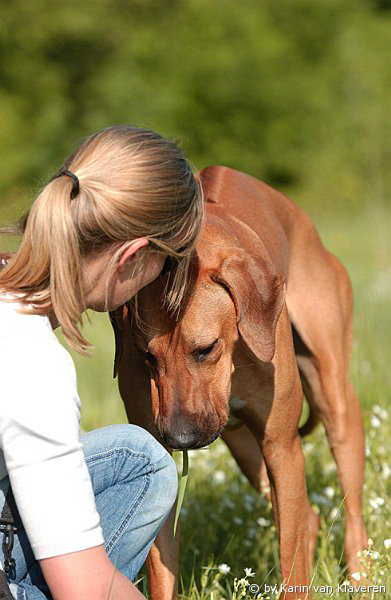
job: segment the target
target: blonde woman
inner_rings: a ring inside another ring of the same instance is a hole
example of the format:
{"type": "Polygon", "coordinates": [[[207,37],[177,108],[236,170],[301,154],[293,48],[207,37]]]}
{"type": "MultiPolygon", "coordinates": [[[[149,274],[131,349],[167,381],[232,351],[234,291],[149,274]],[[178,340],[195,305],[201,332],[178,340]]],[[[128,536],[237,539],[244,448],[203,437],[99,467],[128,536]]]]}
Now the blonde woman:
{"type": "Polygon", "coordinates": [[[123,304],[160,274],[167,256],[175,262],[164,302],[174,313],[180,306],[186,285],[188,262],[203,220],[203,196],[189,163],[175,144],[148,130],[127,126],[107,128],[85,139],[43,189],[18,227],[3,227],[1,231],[23,233],[18,251],[0,271],[0,510],[9,504],[16,518],[16,507],[12,508],[11,487],[22,524],[15,534],[10,558],[10,531],[4,539],[0,560],[7,575],[9,598],[20,600],[66,600],[135,599],[144,597],[131,582],[136,577],[158,532],[176,499],[177,479],[174,461],[161,445],[143,429],[130,425],[110,426],[79,436],[80,404],[73,361],[68,351],[59,343],[52,330],[60,325],[68,345],[84,355],[90,346],[80,331],[84,310],[109,311],[123,304]]]}

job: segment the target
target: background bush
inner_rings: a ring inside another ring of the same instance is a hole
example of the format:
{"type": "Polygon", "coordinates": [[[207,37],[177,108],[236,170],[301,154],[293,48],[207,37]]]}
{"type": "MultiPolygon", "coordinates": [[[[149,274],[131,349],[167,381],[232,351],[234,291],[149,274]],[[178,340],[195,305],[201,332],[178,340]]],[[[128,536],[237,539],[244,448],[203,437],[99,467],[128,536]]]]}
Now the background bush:
{"type": "Polygon", "coordinates": [[[3,218],[14,218],[17,209],[27,207],[38,186],[45,181],[81,137],[109,124],[130,123],[148,126],[180,141],[197,168],[213,163],[225,164],[248,172],[288,192],[315,212],[352,211],[367,203],[384,201],[390,194],[391,119],[390,115],[391,63],[391,3],[387,0],[243,0],[239,3],[232,0],[115,0],[66,0],[60,3],[47,0],[3,0],[0,6],[0,142],[2,150],[0,185],[3,218]]]}

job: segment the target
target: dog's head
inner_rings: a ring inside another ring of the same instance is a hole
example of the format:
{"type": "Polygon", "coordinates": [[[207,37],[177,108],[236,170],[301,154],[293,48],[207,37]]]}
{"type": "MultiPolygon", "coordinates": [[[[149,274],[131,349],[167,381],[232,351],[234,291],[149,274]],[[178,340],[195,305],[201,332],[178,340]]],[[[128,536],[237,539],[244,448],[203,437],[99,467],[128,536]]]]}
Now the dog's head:
{"type": "MultiPolygon", "coordinates": [[[[197,448],[211,443],[221,432],[228,421],[231,377],[234,368],[232,356],[235,344],[240,335],[259,361],[270,362],[274,353],[274,335],[276,323],[284,301],[284,279],[275,273],[269,260],[260,253],[254,256],[241,247],[228,246],[224,234],[212,227],[206,226],[192,264],[188,294],[179,320],[175,321],[161,308],[161,297],[164,287],[164,279],[159,278],[140,292],[138,296],[139,311],[143,324],[141,328],[126,329],[150,373],[153,420],[164,442],[172,448],[197,448]]],[[[111,314],[116,340],[115,375],[122,359],[123,331],[122,306],[111,314]]],[[[127,369],[123,360],[120,369],[127,369]]]]}

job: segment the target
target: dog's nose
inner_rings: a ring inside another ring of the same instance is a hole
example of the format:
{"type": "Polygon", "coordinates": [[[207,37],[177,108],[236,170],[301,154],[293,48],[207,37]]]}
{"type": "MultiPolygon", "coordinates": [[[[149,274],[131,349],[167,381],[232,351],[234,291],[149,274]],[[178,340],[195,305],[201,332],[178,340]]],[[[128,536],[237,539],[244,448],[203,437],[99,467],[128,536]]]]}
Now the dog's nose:
{"type": "Polygon", "coordinates": [[[194,448],[198,447],[203,444],[199,437],[198,432],[193,430],[189,430],[176,433],[172,435],[169,433],[163,433],[164,440],[167,445],[174,449],[187,449],[194,448]]]}

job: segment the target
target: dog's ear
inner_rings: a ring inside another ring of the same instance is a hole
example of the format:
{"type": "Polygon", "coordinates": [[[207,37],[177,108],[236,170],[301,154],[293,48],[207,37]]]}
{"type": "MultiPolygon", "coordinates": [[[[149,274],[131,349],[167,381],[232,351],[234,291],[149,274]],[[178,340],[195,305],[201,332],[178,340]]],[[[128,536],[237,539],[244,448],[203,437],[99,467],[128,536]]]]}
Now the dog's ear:
{"type": "Polygon", "coordinates": [[[114,330],[115,342],[115,353],[114,364],[113,379],[117,376],[119,367],[123,352],[124,338],[124,334],[123,329],[124,325],[124,321],[127,317],[128,309],[126,305],[122,305],[113,311],[109,312],[110,320],[114,330]]]}
{"type": "Polygon", "coordinates": [[[235,306],[239,333],[254,354],[263,362],[270,362],[274,356],[275,346],[275,333],[276,325],[285,301],[285,280],[283,276],[277,273],[269,260],[261,255],[251,256],[244,249],[236,248],[224,252],[219,267],[212,275],[212,279],[225,287],[231,296],[235,306]]]}

